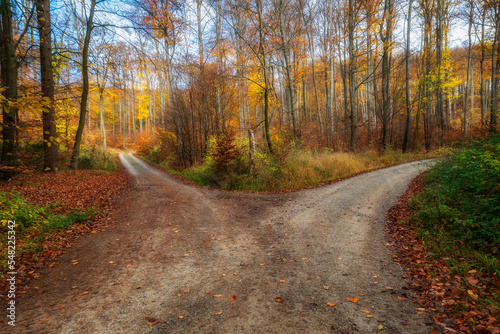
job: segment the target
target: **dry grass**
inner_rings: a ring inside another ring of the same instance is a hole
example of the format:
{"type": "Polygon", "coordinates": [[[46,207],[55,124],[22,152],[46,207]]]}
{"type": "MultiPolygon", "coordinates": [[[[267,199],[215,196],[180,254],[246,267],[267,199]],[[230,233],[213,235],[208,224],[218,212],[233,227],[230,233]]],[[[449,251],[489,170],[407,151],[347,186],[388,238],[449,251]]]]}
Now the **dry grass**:
{"type": "Polygon", "coordinates": [[[268,191],[280,191],[308,187],[327,182],[331,182],[358,174],[398,164],[435,157],[444,152],[436,152],[429,154],[421,153],[417,154],[411,153],[404,154],[396,152],[387,152],[381,153],[375,152],[353,153],[326,151],[296,151],[289,153],[287,157],[280,162],[273,158],[264,154],[260,155],[256,162],[253,176],[246,174],[241,175],[231,174],[222,177],[214,175],[209,166],[202,166],[191,168],[182,172],[183,176],[200,184],[218,188],[237,190],[268,191]]]}

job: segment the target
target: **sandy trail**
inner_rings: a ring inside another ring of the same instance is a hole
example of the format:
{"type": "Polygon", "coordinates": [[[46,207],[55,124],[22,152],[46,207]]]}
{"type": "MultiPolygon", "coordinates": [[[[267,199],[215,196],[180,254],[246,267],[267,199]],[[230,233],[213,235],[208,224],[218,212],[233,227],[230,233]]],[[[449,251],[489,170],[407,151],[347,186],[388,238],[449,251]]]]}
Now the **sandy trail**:
{"type": "Polygon", "coordinates": [[[385,212],[404,192],[410,180],[429,167],[430,162],[414,162],[368,173],[324,187],[285,194],[258,194],[209,190],[190,186],[150,166],[128,153],[120,156],[123,164],[134,177],[134,186],[120,197],[117,211],[112,216],[116,226],[104,232],[80,238],[59,260],[55,267],[43,269],[29,292],[17,298],[17,325],[14,330],[4,322],[0,324],[0,331],[8,333],[340,333],[378,333],[383,326],[384,333],[430,333],[431,328],[422,323],[429,321],[416,310],[417,306],[410,301],[411,294],[402,278],[402,270],[394,262],[384,236],[385,212]],[[354,297],[358,299],[357,304],[346,300],[354,297]]]}

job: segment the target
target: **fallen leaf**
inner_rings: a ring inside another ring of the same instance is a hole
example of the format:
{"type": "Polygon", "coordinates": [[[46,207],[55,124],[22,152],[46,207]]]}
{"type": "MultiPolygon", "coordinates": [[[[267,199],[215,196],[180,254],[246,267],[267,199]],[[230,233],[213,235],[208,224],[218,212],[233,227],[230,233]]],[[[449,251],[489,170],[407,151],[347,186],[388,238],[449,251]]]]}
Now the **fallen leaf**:
{"type": "Polygon", "coordinates": [[[148,322],[149,327],[150,326],[153,326],[161,322],[158,320],[157,320],[153,322],[148,322]]]}
{"type": "MultiPolygon", "coordinates": [[[[79,263],[78,262],[74,262],[71,264],[75,265],[79,263]]],[[[33,272],[28,272],[31,274],[33,272]]]]}
{"type": "Polygon", "coordinates": [[[394,290],[394,288],[389,286],[384,287],[388,290],[394,290]]]}
{"type": "Polygon", "coordinates": [[[86,295],[90,292],[85,291],[87,292],[83,292],[78,295],[86,295]]]}
{"type": "Polygon", "coordinates": [[[281,297],[277,297],[276,296],[275,301],[280,303],[284,301],[285,300],[281,297]]]}
{"type": "Polygon", "coordinates": [[[206,294],[210,294],[210,291],[205,291],[206,294]]]}
{"type": "Polygon", "coordinates": [[[372,312],[370,310],[366,310],[362,309],[364,310],[360,310],[360,312],[367,313],[368,314],[372,312]]]}
{"type": "Polygon", "coordinates": [[[222,294],[217,294],[212,297],[218,298],[222,297],[222,294]]]}
{"type": "Polygon", "coordinates": [[[221,315],[223,312],[222,311],[220,312],[215,313],[215,315],[221,315]]]}
{"type": "Polygon", "coordinates": [[[347,297],[346,299],[351,302],[356,303],[358,302],[358,298],[354,297],[347,297]]]}
{"type": "Polygon", "coordinates": [[[180,315],[179,317],[178,315],[178,319],[184,319],[184,316],[180,315]]]}
{"type": "Polygon", "coordinates": [[[329,290],[329,287],[328,286],[324,286],[322,287],[326,290],[329,290]]]}
{"type": "Polygon", "coordinates": [[[229,301],[232,301],[236,299],[236,296],[233,295],[233,297],[232,295],[230,299],[229,297],[229,301]]]}
{"type": "Polygon", "coordinates": [[[405,300],[406,298],[400,296],[396,297],[401,301],[405,300]]]}
{"type": "Polygon", "coordinates": [[[177,294],[178,297],[184,296],[181,294],[177,294]]]}
{"type": "Polygon", "coordinates": [[[332,303],[328,302],[327,305],[328,306],[332,307],[336,306],[336,303],[332,303]]]}
{"type": "Polygon", "coordinates": [[[378,330],[384,330],[384,326],[383,325],[379,325],[378,328],[378,330]]]}
{"type": "Polygon", "coordinates": [[[281,283],[285,283],[287,281],[283,280],[278,281],[281,283]]]}
{"type": "Polygon", "coordinates": [[[367,317],[368,318],[373,318],[373,315],[372,314],[368,314],[367,317]]]}
{"type": "Polygon", "coordinates": [[[107,263],[112,264],[114,263],[114,261],[110,261],[107,263]]]}

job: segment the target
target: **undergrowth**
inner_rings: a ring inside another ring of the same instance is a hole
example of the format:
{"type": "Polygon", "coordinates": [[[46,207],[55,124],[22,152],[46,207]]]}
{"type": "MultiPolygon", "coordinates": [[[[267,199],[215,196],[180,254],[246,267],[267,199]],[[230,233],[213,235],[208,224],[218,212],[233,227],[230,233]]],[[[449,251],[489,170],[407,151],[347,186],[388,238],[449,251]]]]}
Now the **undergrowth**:
{"type": "Polygon", "coordinates": [[[272,155],[264,151],[256,150],[251,168],[246,142],[236,144],[241,153],[223,166],[218,166],[214,153],[215,149],[210,151],[203,165],[189,168],[182,171],[181,175],[201,185],[229,190],[274,191],[280,191],[290,189],[297,189],[337,180],[355,175],[360,173],[398,164],[432,157],[438,155],[408,153],[404,154],[392,151],[381,153],[373,151],[358,153],[334,152],[327,150],[315,151],[290,149],[282,155],[272,155]]]}
{"type": "Polygon", "coordinates": [[[85,147],[81,150],[80,154],[79,163],[79,169],[92,170],[90,169],[99,170],[104,170],[109,171],[113,170],[117,168],[116,162],[112,153],[98,146],[94,146],[90,147],[85,147]]]}
{"type": "MultiPolygon", "coordinates": [[[[15,242],[17,263],[22,258],[25,253],[36,254],[43,249],[43,241],[58,231],[66,230],[72,224],[76,222],[83,222],[88,220],[96,213],[91,207],[85,211],[72,211],[65,215],[58,215],[54,213],[57,204],[42,206],[38,206],[27,201],[16,191],[9,192],[0,192],[0,244],[7,245],[8,232],[9,228],[9,221],[15,221],[15,242]]],[[[7,247],[0,248],[0,274],[5,270],[7,263],[7,247]]]]}
{"type": "Polygon", "coordinates": [[[446,257],[452,270],[458,273],[465,273],[472,269],[484,272],[500,274],[500,136],[496,135],[474,143],[463,149],[458,150],[433,168],[425,178],[425,187],[422,193],[414,197],[410,205],[416,212],[413,221],[420,227],[418,231],[423,240],[435,256],[446,257]]]}

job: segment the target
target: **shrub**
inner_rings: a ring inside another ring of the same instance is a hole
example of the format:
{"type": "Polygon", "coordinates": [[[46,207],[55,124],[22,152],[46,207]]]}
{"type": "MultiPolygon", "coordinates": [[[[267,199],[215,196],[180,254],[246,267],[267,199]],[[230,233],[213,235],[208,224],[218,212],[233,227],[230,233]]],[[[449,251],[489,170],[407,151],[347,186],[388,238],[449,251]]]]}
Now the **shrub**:
{"type": "MultiPolygon", "coordinates": [[[[94,210],[89,208],[86,212],[73,211],[65,216],[57,215],[52,212],[55,205],[40,207],[35,205],[27,201],[15,190],[10,192],[0,192],[0,244],[6,245],[8,233],[8,221],[15,221],[16,256],[21,258],[26,254],[34,254],[43,249],[43,241],[54,231],[63,230],[75,222],[82,222],[87,220],[94,215],[94,210]]],[[[7,266],[7,246],[0,248],[0,277],[7,266]]]]}
{"type": "Polygon", "coordinates": [[[414,199],[413,204],[418,210],[417,221],[424,227],[430,229],[442,228],[451,236],[467,244],[473,248],[492,254],[499,254],[500,236],[500,136],[496,135],[475,143],[468,147],[457,151],[450,157],[432,169],[425,179],[425,191],[414,199]]]}
{"type": "Polygon", "coordinates": [[[90,147],[85,147],[81,150],[80,154],[79,163],[79,168],[83,169],[112,170],[117,168],[117,165],[113,156],[113,154],[103,149],[99,146],[94,146],[90,147]]]}

